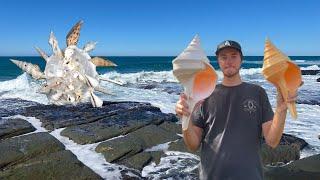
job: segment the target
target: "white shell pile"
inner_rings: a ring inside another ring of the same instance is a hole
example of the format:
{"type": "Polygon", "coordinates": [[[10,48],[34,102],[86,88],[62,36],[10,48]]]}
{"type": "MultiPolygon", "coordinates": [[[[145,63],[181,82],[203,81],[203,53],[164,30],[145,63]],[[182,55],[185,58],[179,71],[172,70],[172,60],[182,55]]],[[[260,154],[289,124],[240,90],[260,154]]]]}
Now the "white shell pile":
{"type": "Polygon", "coordinates": [[[96,70],[96,66],[116,66],[113,62],[97,57],[93,58],[92,59],[88,53],[95,48],[96,42],[90,42],[85,45],[83,49],[81,49],[76,46],[79,38],[82,21],[80,21],[71,29],[67,36],[67,46],[64,52],[59,48],[58,43],[53,33],[50,34],[49,43],[52,47],[53,53],[49,58],[41,49],[37,48],[36,49],[46,62],[45,71],[42,73],[38,65],[16,60],[10,60],[24,71],[31,75],[35,79],[43,79],[46,81],[39,91],[41,93],[46,94],[50,102],[57,105],[71,104],[75,105],[81,102],[86,102],[90,99],[93,106],[96,107],[102,107],[103,102],[99,97],[94,94],[94,91],[98,91],[109,94],[108,91],[100,86],[100,80],[108,81],[116,84],[123,85],[119,82],[108,79],[99,77],[99,76],[96,70]]]}

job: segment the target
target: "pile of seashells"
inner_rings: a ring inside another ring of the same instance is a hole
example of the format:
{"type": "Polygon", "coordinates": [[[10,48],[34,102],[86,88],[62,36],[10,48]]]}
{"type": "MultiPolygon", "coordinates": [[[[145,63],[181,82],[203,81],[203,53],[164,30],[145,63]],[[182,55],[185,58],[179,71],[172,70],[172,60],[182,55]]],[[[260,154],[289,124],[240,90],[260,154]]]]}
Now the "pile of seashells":
{"type": "Polygon", "coordinates": [[[96,42],[89,42],[81,49],[77,47],[78,40],[80,35],[80,30],[83,22],[79,21],[70,31],[67,36],[66,39],[67,46],[64,51],[59,48],[57,40],[52,31],[50,35],[49,43],[52,47],[53,53],[50,57],[45,54],[47,53],[36,47],[36,49],[46,62],[46,64],[44,72],[41,71],[38,65],[32,64],[27,62],[10,59],[11,61],[24,71],[37,80],[43,79],[44,81],[42,86],[38,91],[46,95],[50,103],[57,105],[62,105],[71,104],[75,105],[81,102],[87,102],[90,98],[93,107],[102,107],[103,102],[99,97],[94,94],[95,90],[103,93],[110,94],[108,91],[100,86],[100,81],[107,81],[121,85],[123,83],[99,76],[96,70],[96,66],[118,66],[110,61],[97,57],[91,58],[88,53],[95,48],[96,42]]]}

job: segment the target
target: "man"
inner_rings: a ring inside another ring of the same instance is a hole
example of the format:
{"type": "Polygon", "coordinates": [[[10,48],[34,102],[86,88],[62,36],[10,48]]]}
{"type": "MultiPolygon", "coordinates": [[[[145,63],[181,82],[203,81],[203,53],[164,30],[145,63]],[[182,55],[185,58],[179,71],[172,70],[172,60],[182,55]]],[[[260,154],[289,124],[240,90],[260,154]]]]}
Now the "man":
{"type": "Polygon", "coordinates": [[[296,94],[290,95],[288,99],[284,100],[278,90],[276,110],[274,114],[272,109],[265,90],[260,86],[244,82],[242,82],[239,72],[243,58],[243,56],[240,44],[234,41],[229,40],[221,43],[217,46],[216,54],[220,68],[224,75],[222,83],[217,85],[213,93],[207,98],[196,106],[195,111],[191,113],[186,102],[187,96],[182,94],[176,105],[176,112],[178,116],[191,116],[189,127],[183,134],[184,140],[186,145],[190,150],[195,151],[201,146],[200,179],[210,180],[237,179],[254,180],[263,179],[262,165],[259,153],[261,145],[262,135],[263,135],[268,145],[274,148],[278,145],[282,135],[284,127],[287,111],[287,102],[294,102],[296,99],[296,94]]]}

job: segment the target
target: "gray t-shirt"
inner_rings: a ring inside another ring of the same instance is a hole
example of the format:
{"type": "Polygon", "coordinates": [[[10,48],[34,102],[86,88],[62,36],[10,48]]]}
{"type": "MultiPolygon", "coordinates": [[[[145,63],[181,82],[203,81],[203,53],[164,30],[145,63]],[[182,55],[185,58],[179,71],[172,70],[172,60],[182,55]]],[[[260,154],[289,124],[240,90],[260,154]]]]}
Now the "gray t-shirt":
{"type": "Polygon", "coordinates": [[[262,134],[262,124],[273,119],[273,111],[265,91],[262,87],[244,82],[239,85],[231,87],[228,87],[221,84],[217,85],[214,91],[192,114],[192,120],[193,124],[203,129],[203,136],[201,146],[200,178],[206,180],[242,179],[251,180],[263,179],[262,168],[260,153],[262,134]]]}

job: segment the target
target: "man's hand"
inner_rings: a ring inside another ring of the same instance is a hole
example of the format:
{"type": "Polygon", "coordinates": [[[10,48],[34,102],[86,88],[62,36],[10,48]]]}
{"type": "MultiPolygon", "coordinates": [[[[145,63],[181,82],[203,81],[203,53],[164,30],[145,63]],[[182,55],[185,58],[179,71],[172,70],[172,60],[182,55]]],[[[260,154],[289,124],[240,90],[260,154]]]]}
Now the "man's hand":
{"type": "MultiPolygon", "coordinates": [[[[183,92],[182,94],[181,92],[180,97],[177,103],[176,104],[175,111],[177,115],[181,118],[183,116],[190,116],[192,110],[190,111],[189,107],[187,102],[188,98],[183,92]]],[[[197,103],[194,107],[194,109],[198,109],[196,108],[204,102],[204,100],[202,100],[198,102],[197,103]]]]}
{"type": "MultiPolygon", "coordinates": [[[[294,92],[288,93],[288,98],[286,99],[284,99],[282,95],[279,87],[277,87],[277,104],[276,111],[278,112],[282,112],[286,111],[288,107],[287,106],[288,103],[291,103],[296,102],[297,98],[297,90],[294,92]]],[[[303,81],[300,86],[300,88],[303,84],[303,81]]]]}
{"type": "MultiPolygon", "coordinates": [[[[195,151],[199,148],[201,141],[203,130],[200,128],[194,125],[193,124],[190,119],[189,124],[190,122],[189,127],[187,130],[182,131],[183,135],[184,141],[188,149],[194,152],[195,151]]],[[[192,110],[190,111],[189,107],[187,102],[188,98],[184,93],[182,93],[177,103],[176,104],[175,110],[177,115],[182,119],[182,116],[190,116],[192,110]]],[[[195,109],[204,101],[201,101],[196,104],[194,109],[195,109]]]]}
{"type": "Polygon", "coordinates": [[[183,93],[182,94],[181,92],[180,97],[177,103],[176,104],[175,111],[177,115],[181,118],[183,116],[189,116],[190,114],[189,107],[187,103],[187,101],[188,97],[183,93]]]}

